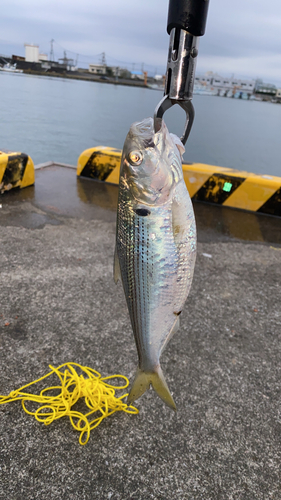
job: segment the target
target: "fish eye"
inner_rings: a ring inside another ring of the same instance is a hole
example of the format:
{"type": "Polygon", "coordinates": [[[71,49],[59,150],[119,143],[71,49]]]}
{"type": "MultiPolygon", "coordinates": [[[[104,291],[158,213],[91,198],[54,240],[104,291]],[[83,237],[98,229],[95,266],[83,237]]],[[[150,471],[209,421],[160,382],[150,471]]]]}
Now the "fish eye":
{"type": "Polygon", "coordinates": [[[141,164],[143,160],[143,156],[141,152],[139,151],[131,151],[129,154],[129,161],[131,165],[139,165],[141,164]]]}

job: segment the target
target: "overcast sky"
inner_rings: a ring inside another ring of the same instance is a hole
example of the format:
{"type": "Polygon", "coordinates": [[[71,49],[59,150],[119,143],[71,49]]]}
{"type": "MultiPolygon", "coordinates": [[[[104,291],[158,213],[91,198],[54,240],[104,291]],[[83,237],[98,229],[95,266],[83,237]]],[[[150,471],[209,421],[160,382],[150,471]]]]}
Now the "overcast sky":
{"type": "MultiPolygon", "coordinates": [[[[55,39],[54,48],[55,58],[62,57],[63,49],[67,49],[67,56],[75,58],[79,54],[78,65],[84,66],[91,62],[98,62],[100,53],[105,51],[108,64],[122,66],[123,62],[129,64],[135,63],[135,70],[144,62],[144,69],[148,69],[150,73],[165,73],[169,37],[166,32],[168,0],[101,0],[1,0],[0,54],[10,55],[14,53],[24,56],[24,43],[39,43],[40,51],[50,54],[50,40],[55,39]]],[[[225,76],[260,77],[266,82],[271,82],[281,86],[281,0],[210,0],[206,32],[200,40],[197,73],[201,73],[211,70],[225,76]]]]}

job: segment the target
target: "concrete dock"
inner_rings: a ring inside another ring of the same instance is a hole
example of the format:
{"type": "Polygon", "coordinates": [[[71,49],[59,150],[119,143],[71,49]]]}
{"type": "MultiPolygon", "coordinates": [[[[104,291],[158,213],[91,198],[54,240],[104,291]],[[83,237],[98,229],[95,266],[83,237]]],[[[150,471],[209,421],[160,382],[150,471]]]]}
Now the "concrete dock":
{"type": "MultiPolygon", "coordinates": [[[[34,499],[63,500],[146,500],[150,499],[165,500],[256,500],[281,499],[281,305],[281,218],[263,215],[194,202],[198,232],[198,253],[192,289],[182,314],[181,328],[171,341],[162,356],[162,367],[178,409],[176,413],[165,406],[152,389],[136,402],[139,415],[114,414],[93,431],[86,447],[78,444],[79,435],[65,418],[46,427],[24,412],[19,401],[0,406],[0,498],[10,500],[34,499]]],[[[137,363],[137,355],[122,287],[114,284],[112,274],[115,233],[115,215],[118,187],[84,179],[77,179],[75,169],[51,166],[37,170],[35,186],[0,196],[1,256],[0,345],[0,394],[5,394],[47,373],[50,364],[54,366],[73,361],[98,370],[104,376],[119,372],[133,379],[137,363]]]]}

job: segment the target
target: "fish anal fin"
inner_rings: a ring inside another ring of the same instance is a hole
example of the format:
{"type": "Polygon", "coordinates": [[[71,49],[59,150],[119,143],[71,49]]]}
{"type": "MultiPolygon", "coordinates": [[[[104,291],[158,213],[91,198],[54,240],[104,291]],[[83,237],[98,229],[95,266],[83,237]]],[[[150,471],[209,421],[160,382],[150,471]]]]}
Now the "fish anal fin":
{"type": "Polygon", "coordinates": [[[164,345],[163,343],[161,351],[162,353],[168,343],[174,335],[178,330],[180,326],[180,312],[178,313],[174,313],[175,315],[175,319],[171,329],[168,335],[165,340],[164,345]]]}
{"type": "Polygon", "coordinates": [[[114,261],[114,271],[113,269],[114,281],[116,285],[117,283],[121,277],[121,274],[119,261],[117,253],[117,250],[115,246],[114,261]]]}
{"type": "Polygon", "coordinates": [[[173,398],[166,383],[160,364],[155,372],[146,372],[138,368],[131,390],[127,399],[127,404],[130,404],[143,395],[150,386],[151,385],[160,398],[164,401],[164,403],[172,409],[176,411],[176,407],[173,398]]]}

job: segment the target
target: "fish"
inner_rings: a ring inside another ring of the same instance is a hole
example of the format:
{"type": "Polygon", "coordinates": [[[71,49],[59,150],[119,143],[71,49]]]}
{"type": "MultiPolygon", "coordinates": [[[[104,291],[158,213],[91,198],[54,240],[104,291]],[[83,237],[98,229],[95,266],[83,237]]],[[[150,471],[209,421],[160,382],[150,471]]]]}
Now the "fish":
{"type": "Polygon", "coordinates": [[[129,405],[144,394],[151,385],[160,398],[171,408],[176,410],[176,406],[165,379],[160,364],[160,356],[166,346],[179,327],[181,313],[191,287],[196,257],[196,224],[191,200],[183,178],[182,159],[184,147],[179,138],[170,132],[162,119],[160,131],[155,132],[153,118],[147,118],[131,125],[123,147],[120,170],[114,265],[114,280],[116,284],[121,277],[138,354],[138,368],[127,401],[129,405]]]}

